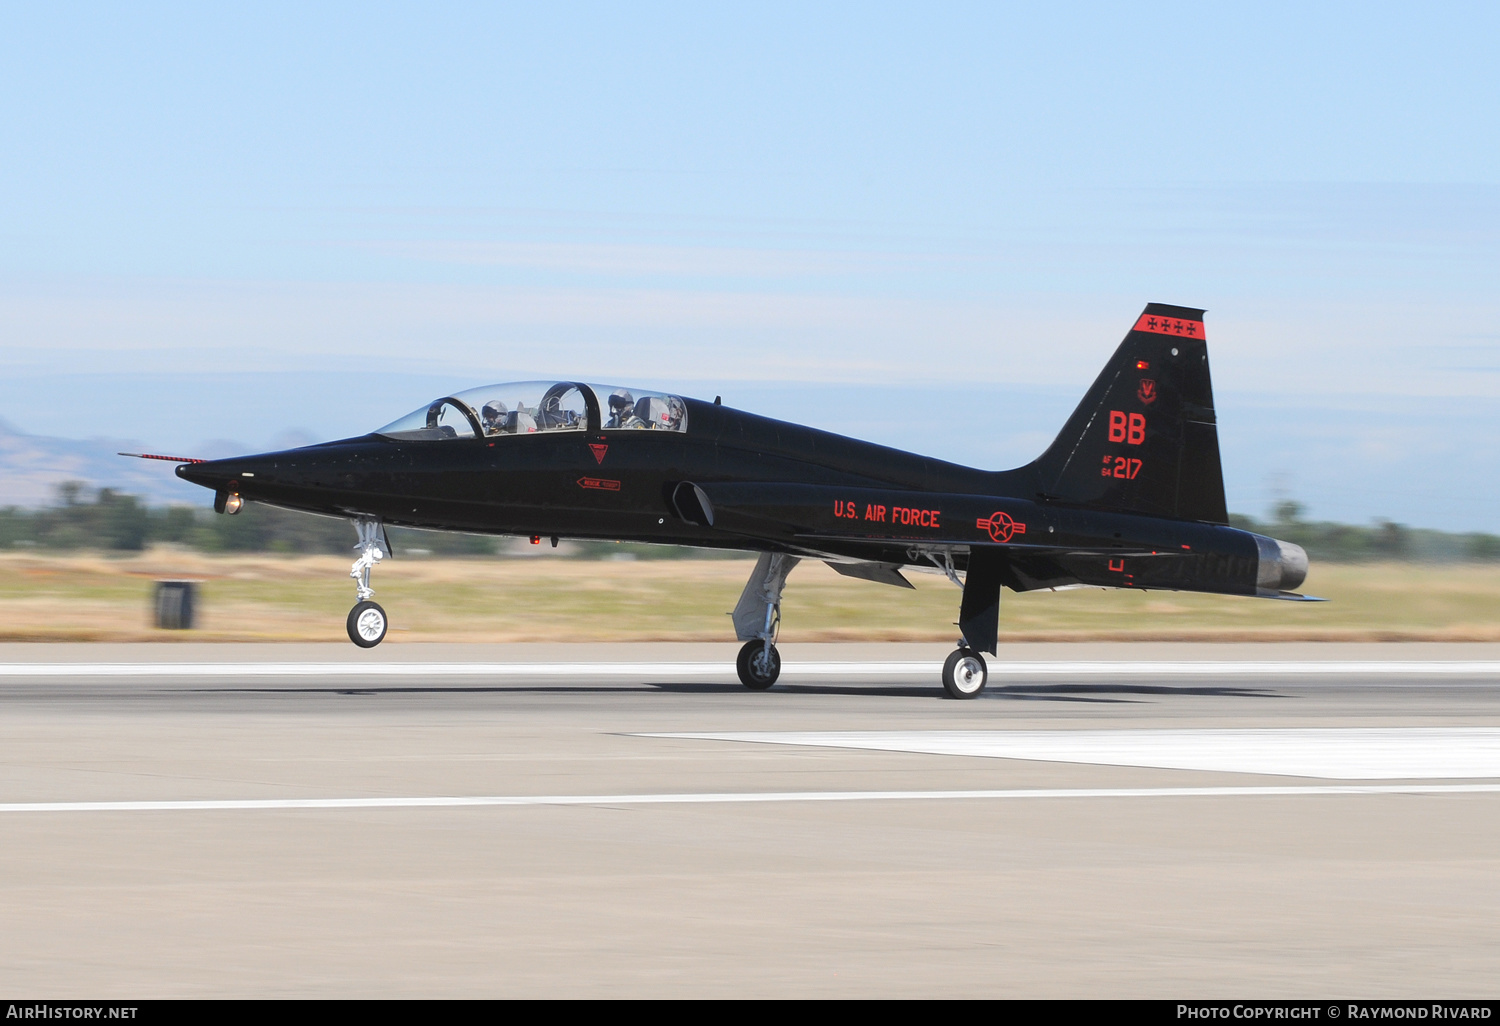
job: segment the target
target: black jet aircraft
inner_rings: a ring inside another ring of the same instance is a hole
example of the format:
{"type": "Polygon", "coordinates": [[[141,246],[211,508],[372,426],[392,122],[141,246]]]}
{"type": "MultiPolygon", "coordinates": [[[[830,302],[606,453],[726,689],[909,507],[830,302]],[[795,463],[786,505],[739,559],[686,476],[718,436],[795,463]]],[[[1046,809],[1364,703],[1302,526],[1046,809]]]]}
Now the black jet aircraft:
{"type": "Polygon", "coordinates": [[[938,569],[961,588],[958,646],[942,669],[943,686],[955,698],[974,698],[988,681],[984,653],[996,654],[1001,587],[1022,591],[1087,586],[1295,598],[1308,566],[1299,546],[1228,527],[1203,317],[1199,309],[1148,304],[1049,449],[1026,467],[982,471],[677,395],[569,381],[491,385],[442,397],[367,435],[295,449],[212,461],[181,461],[176,474],[215,492],[214,509],[232,515],[250,501],[352,520],[357,532],[356,602],[347,619],[348,636],[358,647],[375,647],[387,633],[387,614],[373,599],[370,570],[391,552],[385,525],[540,538],[605,539],[755,551],[761,554],[734,611],[739,677],[752,690],[771,687],[781,670],[776,641],[786,576],[801,559],[821,559],[843,575],[908,588],[902,567],[938,569]]]}

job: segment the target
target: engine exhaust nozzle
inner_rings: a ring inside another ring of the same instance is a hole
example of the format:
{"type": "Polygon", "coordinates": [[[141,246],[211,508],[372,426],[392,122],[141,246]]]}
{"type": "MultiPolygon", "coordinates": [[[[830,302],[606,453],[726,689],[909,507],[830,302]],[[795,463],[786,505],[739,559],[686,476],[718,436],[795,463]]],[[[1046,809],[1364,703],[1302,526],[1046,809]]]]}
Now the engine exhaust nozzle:
{"type": "Polygon", "coordinates": [[[1257,586],[1259,591],[1277,593],[1296,589],[1305,581],[1309,564],[1305,550],[1296,544],[1255,534],[1258,551],[1257,586]]]}

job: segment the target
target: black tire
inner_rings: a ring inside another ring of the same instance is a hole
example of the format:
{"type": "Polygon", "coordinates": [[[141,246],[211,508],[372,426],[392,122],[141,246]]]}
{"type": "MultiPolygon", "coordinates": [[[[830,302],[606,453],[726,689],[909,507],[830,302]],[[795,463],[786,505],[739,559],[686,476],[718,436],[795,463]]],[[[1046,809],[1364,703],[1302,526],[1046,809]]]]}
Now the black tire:
{"type": "Polygon", "coordinates": [[[982,655],[966,647],[961,647],[952,652],[944,664],[942,677],[944,689],[950,697],[957,699],[971,699],[977,697],[984,689],[987,683],[987,666],[982,655]]]}
{"type": "Polygon", "coordinates": [[[764,640],[753,640],[746,643],[739,652],[736,663],[737,672],[740,680],[744,686],[752,690],[765,690],[774,685],[779,676],[781,665],[781,660],[778,650],[772,645],[767,655],[764,640]]]}
{"type": "Polygon", "coordinates": [[[366,600],[357,603],[349,614],[346,625],[349,638],[356,645],[363,648],[372,648],[379,644],[386,635],[388,628],[388,619],[382,607],[373,601],[366,600]]]}

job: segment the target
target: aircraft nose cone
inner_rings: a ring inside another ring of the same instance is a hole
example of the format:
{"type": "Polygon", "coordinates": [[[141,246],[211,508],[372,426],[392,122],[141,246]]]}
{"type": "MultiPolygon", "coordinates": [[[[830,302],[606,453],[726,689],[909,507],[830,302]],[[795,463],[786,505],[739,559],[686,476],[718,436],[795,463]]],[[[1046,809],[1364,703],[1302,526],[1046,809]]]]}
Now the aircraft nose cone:
{"type": "Polygon", "coordinates": [[[201,486],[217,489],[224,486],[233,475],[229,468],[224,466],[224,461],[206,461],[202,462],[180,465],[176,469],[176,473],[179,478],[201,486]]]}
{"type": "Polygon", "coordinates": [[[254,457],[240,457],[182,465],[175,470],[179,477],[192,483],[217,491],[226,491],[240,493],[273,483],[267,471],[270,465],[254,457]]]}

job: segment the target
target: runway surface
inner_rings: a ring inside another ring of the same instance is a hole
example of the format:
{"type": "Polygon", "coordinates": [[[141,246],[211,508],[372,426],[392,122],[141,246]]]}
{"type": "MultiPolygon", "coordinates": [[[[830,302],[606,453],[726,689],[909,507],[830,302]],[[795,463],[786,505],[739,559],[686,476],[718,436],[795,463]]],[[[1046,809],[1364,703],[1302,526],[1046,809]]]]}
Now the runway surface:
{"type": "Polygon", "coordinates": [[[384,646],[0,645],[0,984],[26,997],[301,996],[813,996],[1493,997],[1500,941],[1500,645],[1012,645],[993,664],[991,691],[971,703],[943,699],[937,677],[944,645],[785,645],[782,684],[753,694],[733,680],[734,645],[384,646]]]}

